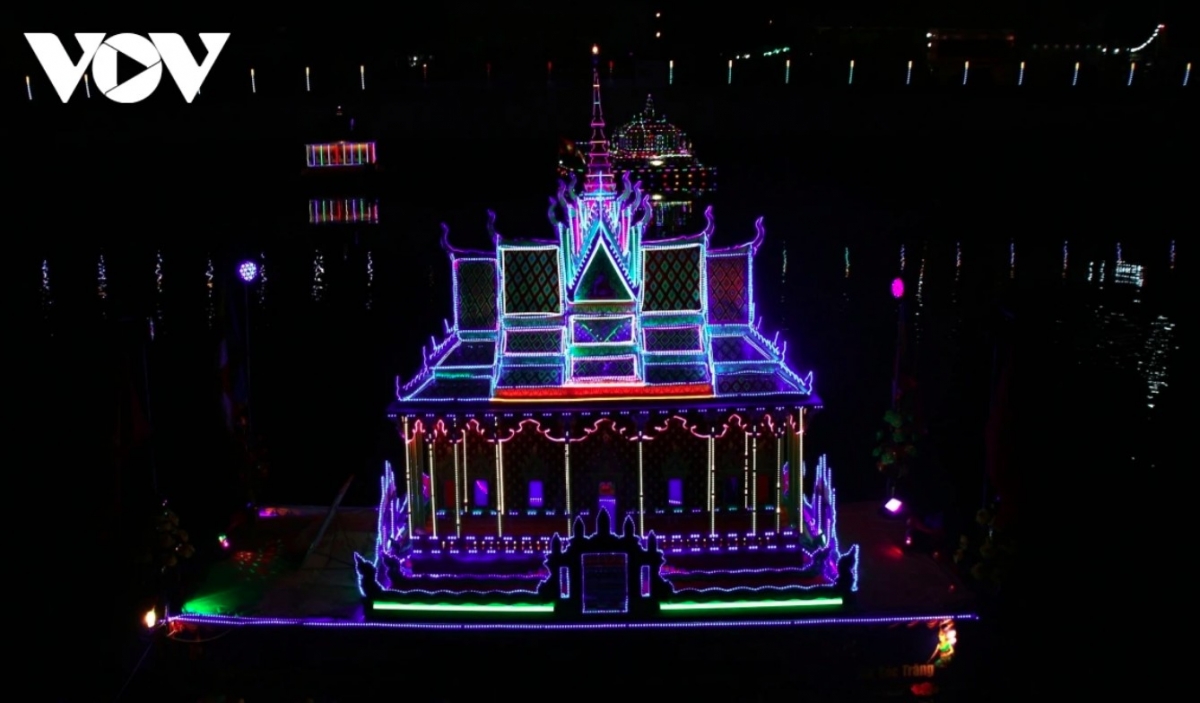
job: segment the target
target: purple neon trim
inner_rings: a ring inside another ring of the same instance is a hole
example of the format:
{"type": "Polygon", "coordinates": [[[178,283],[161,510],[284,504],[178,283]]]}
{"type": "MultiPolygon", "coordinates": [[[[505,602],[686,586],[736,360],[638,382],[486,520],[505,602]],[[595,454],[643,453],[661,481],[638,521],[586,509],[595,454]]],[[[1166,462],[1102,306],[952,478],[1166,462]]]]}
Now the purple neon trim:
{"type": "Polygon", "coordinates": [[[646,621],[603,623],[554,623],[388,622],[321,619],[245,617],[217,615],[178,615],[167,618],[167,622],[226,627],[307,627],[349,629],[447,630],[477,631],[482,630],[533,631],[574,630],[712,628],[887,625],[948,620],[975,621],[981,619],[974,613],[953,614],[916,614],[899,616],[861,617],[852,616],[803,619],[799,618],[783,619],[672,621],[646,621]]]}
{"type": "Polygon", "coordinates": [[[461,249],[457,248],[450,244],[449,240],[450,228],[445,222],[440,224],[442,232],[440,240],[440,244],[443,250],[447,252],[452,259],[462,256],[467,256],[491,259],[495,261],[495,252],[486,252],[478,250],[461,249]]]}

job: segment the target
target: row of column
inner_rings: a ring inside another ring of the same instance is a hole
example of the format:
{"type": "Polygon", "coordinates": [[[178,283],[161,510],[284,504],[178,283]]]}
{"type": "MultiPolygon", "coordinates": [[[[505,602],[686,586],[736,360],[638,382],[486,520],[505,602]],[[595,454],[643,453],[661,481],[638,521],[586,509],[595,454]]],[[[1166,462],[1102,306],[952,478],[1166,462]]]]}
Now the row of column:
{"type": "MultiPolygon", "coordinates": [[[[796,524],[802,534],[806,528],[803,518],[804,444],[805,408],[800,408],[799,421],[786,435],[791,441],[776,441],[774,531],[782,530],[783,476],[784,466],[795,467],[791,495],[796,524]]],[[[462,537],[462,516],[470,511],[467,453],[467,430],[463,429],[461,440],[452,441],[455,535],[462,537]]],[[[744,506],[751,514],[751,534],[758,533],[758,430],[745,433],[743,456],[743,492],[744,506]]],[[[404,417],[401,422],[405,448],[405,474],[409,495],[416,496],[422,494],[421,447],[410,431],[410,418],[404,417]]],[[[503,537],[506,508],[504,473],[504,442],[494,441],[494,458],[496,521],[496,536],[503,537]]],[[[709,515],[710,535],[716,535],[717,490],[715,429],[707,439],[707,511],[709,515]]],[[[639,535],[645,537],[644,433],[639,432],[637,439],[637,487],[639,535]]],[[[432,537],[438,537],[436,510],[438,503],[438,484],[435,471],[434,444],[426,441],[424,445],[429,475],[429,491],[432,537]]],[[[571,441],[568,433],[564,448],[565,509],[568,535],[572,536],[574,516],[571,493],[571,441]]],[[[423,523],[424,511],[419,508],[421,501],[409,500],[408,532],[412,535],[418,510],[423,523]]]]}

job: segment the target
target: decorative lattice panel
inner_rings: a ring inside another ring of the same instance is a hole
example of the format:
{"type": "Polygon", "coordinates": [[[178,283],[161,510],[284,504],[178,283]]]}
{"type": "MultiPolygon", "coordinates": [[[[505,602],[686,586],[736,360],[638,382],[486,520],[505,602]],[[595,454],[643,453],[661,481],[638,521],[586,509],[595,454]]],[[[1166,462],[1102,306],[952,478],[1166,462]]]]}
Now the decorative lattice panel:
{"type": "Polygon", "coordinates": [[[732,395],[795,392],[797,389],[774,373],[741,373],[718,376],[717,391],[719,395],[732,395]]]}
{"type": "Polygon", "coordinates": [[[573,361],[573,377],[578,379],[595,378],[621,378],[632,377],[636,375],[636,363],[634,357],[619,357],[615,358],[589,358],[577,359],[573,361]]]}
{"type": "Polygon", "coordinates": [[[750,259],[747,255],[712,257],[708,258],[708,284],[707,288],[709,321],[714,324],[748,324],[750,313],[750,259]]]}
{"type": "Polygon", "coordinates": [[[644,251],[643,310],[653,312],[686,311],[697,311],[701,309],[701,271],[702,265],[700,245],[683,247],[658,249],[649,248],[644,251]]]}
{"type": "Polygon", "coordinates": [[[645,499],[647,510],[661,509],[665,510],[703,508],[707,505],[707,444],[705,439],[696,437],[686,430],[673,423],[666,433],[655,435],[653,440],[645,443],[643,461],[645,499]],[[683,481],[683,506],[669,505],[668,484],[671,479],[678,479],[683,481]]]}
{"type": "Polygon", "coordinates": [[[477,400],[490,398],[490,379],[436,379],[420,387],[419,391],[414,392],[413,397],[418,399],[477,400]]]}
{"type": "Polygon", "coordinates": [[[509,314],[554,314],[561,311],[562,299],[558,249],[508,249],[502,251],[504,286],[504,313],[509,314]]]}
{"type": "Polygon", "coordinates": [[[745,440],[747,434],[741,427],[731,424],[722,436],[715,440],[715,464],[716,472],[721,475],[739,475],[743,473],[746,462],[748,449],[745,440]]]}
{"type": "Polygon", "coordinates": [[[456,493],[455,484],[455,472],[454,447],[450,439],[446,434],[431,432],[426,434],[425,441],[433,443],[433,466],[426,466],[426,473],[429,477],[430,499],[435,510],[446,510],[448,515],[440,520],[439,525],[453,525],[453,512],[461,503],[461,485],[456,493]]]}
{"type": "Polygon", "coordinates": [[[491,260],[460,260],[455,262],[457,291],[456,312],[459,330],[491,330],[496,328],[498,315],[497,306],[497,278],[496,263],[491,260]]]}
{"type": "Polygon", "coordinates": [[[562,350],[562,330],[557,328],[552,330],[510,330],[505,333],[505,353],[512,354],[559,354],[562,350]]]}
{"type": "Polygon", "coordinates": [[[764,361],[769,359],[764,352],[741,336],[729,336],[727,337],[716,337],[712,339],[713,359],[717,362],[764,361]]]}
{"type": "Polygon", "coordinates": [[[584,344],[627,343],[632,342],[634,322],[632,315],[623,317],[577,317],[572,320],[572,342],[576,344],[584,344]]]}
{"type": "Polygon", "coordinates": [[[516,435],[504,445],[504,474],[507,508],[511,510],[555,510],[561,512],[565,510],[565,465],[563,445],[552,441],[539,432],[534,424],[524,424],[516,435]],[[542,485],[542,506],[530,505],[530,485],[531,481],[540,481],[542,485]]]}
{"type": "Polygon", "coordinates": [[[495,453],[494,444],[485,436],[469,429],[466,433],[465,458],[465,481],[462,495],[469,510],[484,509],[495,509],[497,491],[495,485],[495,453]],[[478,505],[475,498],[485,494],[487,498],[487,506],[478,505]]]}
{"type": "Polygon", "coordinates": [[[619,433],[609,423],[603,423],[597,431],[589,435],[586,440],[571,444],[571,483],[573,510],[579,512],[586,510],[594,516],[598,511],[601,483],[611,483],[616,496],[618,516],[637,508],[637,445],[625,436],[619,433]]]}
{"type": "Polygon", "coordinates": [[[495,343],[490,341],[481,341],[477,342],[465,342],[457,345],[439,365],[444,367],[457,366],[480,366],[493,364],[495,359],[495,343]]]}
{"type": "Polygon", "coordinates": [[[646,365],[645,370],[645,382],[653,384],[676,384],[709,383],[711,379],[707,364],[665,364],[663,365],[646,365]]]}
{"type": "Polygon", "coordinates": [[[597,241],[597,245],[575,288],[574,299],[579,301],[629,302],[633,300],[633,295],[607,249],[597,241]]]}
{"type": "Polygon", "coordinates": [[[645,350],[649,352],[704,352],[701,342],[701,332],[699,326],[684,327],[652,328],[645,330],[645,350]]]}
{"type": "Polygon", "coordinates": [[[780,438],[762,431],[757,443],[757,469],[759,476],[759,489],[756,502],[760,509],[768,505],[776,505],[776,483],[778,460],[785,455],[781,452],[777,454],[777,443],[781,442],[780,438]]]}
{"type": "Polygon", "coordinates": [[[556,366],[521,367],[506,367],[501,370],[498,383],[501,387],[552,386],[561,385],[563,381],[561,368],[556,366]]]}

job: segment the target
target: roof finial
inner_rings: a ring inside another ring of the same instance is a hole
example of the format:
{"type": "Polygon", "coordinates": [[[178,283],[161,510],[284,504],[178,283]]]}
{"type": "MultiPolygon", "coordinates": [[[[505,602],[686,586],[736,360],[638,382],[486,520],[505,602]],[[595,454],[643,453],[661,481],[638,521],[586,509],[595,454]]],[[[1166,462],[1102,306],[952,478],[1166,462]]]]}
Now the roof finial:
{"type": "Polygon", "coordinates": [[[585,184],[585,193],[595,193],[599,192],[610,193],[615,191],[609,159],[609,145],[604,131],[605,125],[601,104],[599,71],[593,68],[593,98],[590,148],[587,159],[588,168],[585,184]]]}
{"type": "Polygon", "coordinates": [[[648,94],[645,108],[644,113],[647,118],[654,118],[655,112],[652,94],[648,94]]]}

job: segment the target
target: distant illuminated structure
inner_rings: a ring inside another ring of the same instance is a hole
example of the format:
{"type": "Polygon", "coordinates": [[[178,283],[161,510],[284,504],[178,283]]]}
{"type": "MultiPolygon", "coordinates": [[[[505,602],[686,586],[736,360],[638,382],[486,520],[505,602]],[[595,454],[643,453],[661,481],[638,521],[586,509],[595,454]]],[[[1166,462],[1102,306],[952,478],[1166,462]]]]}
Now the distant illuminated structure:
{"type": "Polygon", "coordinates": [[[356,559],[360,590],[373,617],[435,612],[600,621],[837,610],[857,591],[858,548],[838,541],[836,496],[827,462],[804,451],[808,411],[819,406],[811,373],[799,375],[787,358],[786,343],[763,333],[755,305],[754,266],[766,232],[760,217],[751,237],[733,246],[714,248],[712,208],[701,231],[670,237],[647,238],[655,201],[629,174],[616,175],[603,125],[596,77],[590,146],[582,179],[571,173],[561,182],[546,211],[552,228],[545,239],[504,237],[489,218],[490,247],[470,251],[452,246],[445,226],[442,241],[451,268],[453,321],[422,350],[421,366],[412,377],[398,378],[389,412],[403,443],[381,478],[377,541],[356,559]]]}
{"type": "Polygon", "coordinates": [[[1112,275],[1113,283],[1123,285],[1131,285],[1140,288],[1144,286],[1144,269],[1143,265],[1123,261],[1119,261],[1114,265],[1112,275]]]}
{"type": "MultiPolygon", "coordinates": [[[[656,111],[652,96],[647,96],[645,108],[630,121],[616,130],[610,144],[610,157],[615,173],[629,173],[633,181],[639,182],[652,199],[655,229],[666,232],[673,232],[692,223],[693,217],[716,189],[716,168],[703,166],[694,154],[691,142],[685,133],[656,111]]],[[[576,160],[569,164],[560,159],[559,173],[564,177],[573,172],[579,177],[585,169],[582,151],[571,151],[576,160]]]]}
{"type": "MultiPolygon", "coordinates": [[[[377,224],[379,216],[378,199],[361,196],[366,186],[360,177],[351,177],[375,171],[378,165],[376,142],[340,140],[335,142],[306,144],[306,163],[304,171],[306,176],[323,176],[337,174],[337,178],[323,180],[319,192],[313,194],[321,197],[308,197],[308,223],[314,225],[343,224],[377,224]]],[[[344,122],[344,130],[348,136],[353,133],[355,121],[351,118],[344,122]]],[[[345,119],[340,106],[335,115],[340,119],[345,119]]]]}

